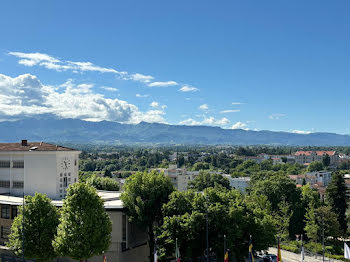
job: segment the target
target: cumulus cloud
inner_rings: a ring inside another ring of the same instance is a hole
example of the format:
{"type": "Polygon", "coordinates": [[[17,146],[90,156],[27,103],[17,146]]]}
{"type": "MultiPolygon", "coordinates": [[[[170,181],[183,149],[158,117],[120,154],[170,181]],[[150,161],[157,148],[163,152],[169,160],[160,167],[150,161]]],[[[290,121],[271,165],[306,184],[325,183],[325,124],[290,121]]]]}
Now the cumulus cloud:
{"type": "Polygon", "coordinates": [[[148,84],[149,87],[163,87],[174,86],[178,85],[178,83],[174,81],[167,81],[165,82],[153,82],[148,84]]]}
{"type": "Polygon", "coordinates": [[[222,110],[224,111],[220,111],[220,115],[221,114],[233,113],[240,112],[240,110],[222,110]]]}
{"type": "Polygon", "coordinates": [[[275,114],[271,114],[269,117],[269,119],[274,120],[280,120],[280,119],[285,117],[288,115],[284,114],[279,113],[275,114]]]}
{"type": "Polygon", "coordinates": [[[198,88],[187,85],[183,85],[178,91],[183,92],[196,92],[200,90],[198,88]]]}
{"type": "Polygon", "coordinates": [[[301,134],[309,134],[313,132],[310,131],[296,130],[292,130],[292,133],[301,134]]]}
{"type": "Polygon", "coordinates": [[[209,109],[209,108],[207,104],[203,104],[199,106],[199,109],[204,111],[209,109]]]}
{"type": "Polygon", "coordinates": [[[136,74],[132,74],[131,77],[132,80],[141,82],[148,83],[155,78],[153,76],[145,75],[138,73],[134,73],[136,74]]]}
{"type": "Polygon", "coordinates": [[[238,129],[249,130],[249,127],[248,129],[247,124],[239,121],[235,123],[231,128],[232,129],[238,129]]]}
{"type": "Polygon", "coordinates": [[[159,103],[155,101],[154,101],[149,105],[154,108],[159,107],[159,103]]]}
{"type": "Polygon", "coordinates": [[[179,124],[184,125],[192,125],[190,126],[197,125],[203,125],[218,126],[222,126],[226,125],[230,123],[230,121],[226,118],[217,119],[211,116],[212,117],[204,117],[202,121],[195,120],[191,118],[179,122],[179,124]]]}
{"type": "Polygon", "coordinates": [[[49,113],[64,118],[74,118],[92,121],[98,121],[105,120],[123,123],[137,123],[141,121],[165,123],[164,117],[165,113],[161,110],[153,110],[142,112],[134,105],[122,100],[106,98],[104,95],[92,92],[93,84],[75,84],[73,80],[69,80],[57,87],[49,86],[42,84],[36,76],[28,74],[20,75],[16,77],[12,77],[0,74],[0,119],[10,119],[14,117],[31,116],[40,114],[49,113]]]}

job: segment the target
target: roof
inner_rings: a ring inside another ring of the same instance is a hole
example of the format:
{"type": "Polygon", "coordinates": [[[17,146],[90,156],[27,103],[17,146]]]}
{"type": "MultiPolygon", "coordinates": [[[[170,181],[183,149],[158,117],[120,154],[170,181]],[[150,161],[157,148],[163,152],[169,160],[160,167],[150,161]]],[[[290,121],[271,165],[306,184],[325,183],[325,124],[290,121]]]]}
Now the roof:
{"type": "MultiPolygon", "coordinates": [[[[123,203],[120,199],[121,192],[109,191],[97,191],[99,196],[101,197],[104,202],[105,209],[123,209],[123,203]]],[[[13,196],[4,195],[0,195],[0,204],[12,205],[16,205],[18,206],[23,204],[23,197],[13,196]]],[[[58,207],[62,207],[63,203],[63,200],[52,200],[52,204],[58,207]]]]}
{"type": "Polygon", "coordinates": [[[295,154],[295,156],[306,155],[304,156],[309,156],[314,152],[319,156],[324,156],[322,155],[329,154],[327,155],[331,156],[335,155],[336,151],[297,151],[295,154]]]}
{"type": "Polygon", "coordinates": [[[0,143],[0,152],[9,151],[77,151],[77,150],[70,148],[56,145],[43,142],[27,142],[26,146],[22,146],[21,142],[17,143],[0,143]]]}

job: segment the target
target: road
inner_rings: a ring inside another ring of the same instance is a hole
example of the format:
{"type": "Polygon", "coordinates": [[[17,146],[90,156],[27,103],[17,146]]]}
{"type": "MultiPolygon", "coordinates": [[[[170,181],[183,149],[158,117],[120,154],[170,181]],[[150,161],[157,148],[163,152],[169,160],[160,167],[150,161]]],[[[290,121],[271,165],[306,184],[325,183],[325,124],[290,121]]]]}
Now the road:
{"type": "MultiPolygon", "coordinates": [[[[301,255],[299,254],[295,254],[295,253],[283,250],[281,250],[282,261],[285,262],[301,262],[301,255]]],[[[305,256],[304,261],[305,262],[322,262],[322,257],[316,257],[318,258],[307,256],[305,256]]],[[[277,249],[275,248],[269,248],[268,252],[271,254],[276,254],[277,256],[277,249]]],[[[331,262],[340,262],[337,260],[331,259],[331,262]]],[[[328,262],[330,261],[329,258],[325,258],[325,261],[328,262]]]]}

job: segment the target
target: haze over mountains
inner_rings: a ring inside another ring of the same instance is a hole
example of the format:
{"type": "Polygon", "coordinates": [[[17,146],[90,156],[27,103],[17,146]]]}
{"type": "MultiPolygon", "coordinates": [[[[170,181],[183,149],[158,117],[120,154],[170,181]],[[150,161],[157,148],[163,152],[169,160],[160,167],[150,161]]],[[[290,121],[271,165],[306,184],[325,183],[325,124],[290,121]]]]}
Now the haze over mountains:
{"type": "Polygon", "coordinates": [[[219,127],[201,126],[190,126],[149,123],[142,122],[136,125],[130,124],[122,124],[114,122],[105,121],[97,122],[91,122],[75,119],[59,119],[52,117],[45,117],[41,118],[28,118],[16,121],[10,121],[0,122],[0,142],[15,142],[23,139],[27,139],[31,141],[45,141],[58,142],[112,144],[148,143],[157,144],[209,144],[256,145],[260,144],[271,145],[325,145],[346,146],[350,146],[350,136],[331,133],[321,133],[299,134],[284,132],[262,131],[253,131],[237,129],[223,129],[219,127]]]}

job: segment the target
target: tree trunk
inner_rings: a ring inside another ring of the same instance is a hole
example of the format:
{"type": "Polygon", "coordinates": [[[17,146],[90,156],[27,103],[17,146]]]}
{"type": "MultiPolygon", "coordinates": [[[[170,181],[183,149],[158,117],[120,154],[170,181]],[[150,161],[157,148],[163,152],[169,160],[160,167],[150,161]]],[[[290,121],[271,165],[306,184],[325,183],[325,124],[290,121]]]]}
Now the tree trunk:
{"type": "Polygon", "coordinates": [[[148,240],[149,245],[149,249],[150,253],[149,260],[150,262],[154,262],[154,239],[153,224],[150,224],[148,228],[149,242],[148,240]]]}

